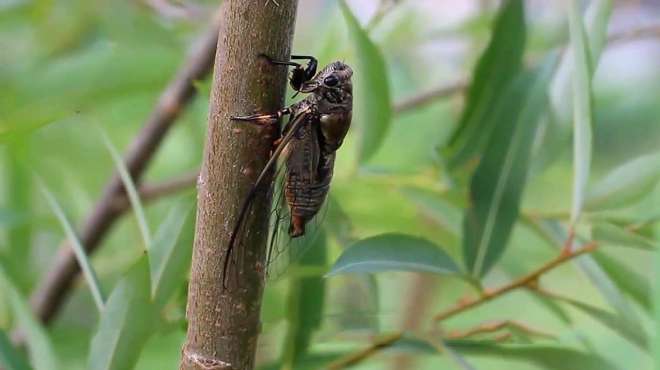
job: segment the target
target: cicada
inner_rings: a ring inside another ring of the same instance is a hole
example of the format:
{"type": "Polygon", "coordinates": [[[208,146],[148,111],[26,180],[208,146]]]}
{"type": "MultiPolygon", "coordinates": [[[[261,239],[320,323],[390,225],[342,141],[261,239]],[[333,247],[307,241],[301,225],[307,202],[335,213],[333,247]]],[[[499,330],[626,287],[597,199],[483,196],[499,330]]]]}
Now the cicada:
{"type": "MultiPolygon", "coordinates": [[[[225,281],[230,260],[248,211],[268,172],[280,162],[284,171],[282,189],[288,212],[288,234],[290,238],[298,238],[306,234],[306,226],[317,214],[326,200],[333,174],[336,152],[341,146],[351,124],[352,112],[352,69],[340,60],[329,64],[317,73],[317,61],[314,57],[293,55],[290,61],[280,61],[264,56],[271,64],[293,66],[289,81],[291,86],[296,92],[309,94],[304,99],[274,113],[231,117],[236,121],[244,121],[262,125],[278,125],[282,117],[289,116],[289,120],[282,129],[280,138],[276,141],[271,157],[246,196],[231,235],[224,262],[225,281]],[[305,66],[292,60],[308,60],[305,66]]],[[[269,266],[273,257],[272,251],[274,236],[279,227],[272,227],[268,257],[269,266]]]]}

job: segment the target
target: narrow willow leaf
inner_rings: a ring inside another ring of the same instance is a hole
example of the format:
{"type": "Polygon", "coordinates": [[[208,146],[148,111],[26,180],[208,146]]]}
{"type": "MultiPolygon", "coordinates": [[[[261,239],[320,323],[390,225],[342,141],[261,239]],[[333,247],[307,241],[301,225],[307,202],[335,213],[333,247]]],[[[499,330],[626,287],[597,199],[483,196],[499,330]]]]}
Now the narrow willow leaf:
{"type": "Polygon", "coordinates": [[[385,271],[400,271],[427,272],[439,274],[459,274],[459,268],[451,258],[438,246],[424,239],[407,235],[391,233],[392,234],[383,234],[361,240],[348,247],[342,254],[326,276],[331,276],[348,273],[371,273],[385,271]]]}
{"type": "Polygon", "coordinates": [[[660,335],[657,333],[660,333],[660,284],[657,284],[658,276],[658,271],[660,271],[660,251],[655,251],[654,255],[654,259],[655,279],[656,283],[652,286],[653,290],[653,313],[654,323],[653,328],[655,329],[655,333],[652,347],[655,369],[660,369],[660,335]]]}
{"type": "Polygon", "coordinates": [[[32,314],[32,311],[16,287],[8,277],[4,269],[0,265],[0,289],[3,299],[7,299],[11,308],[12,315],[16,321],[17,326],[25,337],[27,345],[29,349],[29,357],[31,365],[37,370],[56,370],[59,368],[57,359],[51,341],[43,327],[32,314]]]}
{"type": "Polygon", "coordinates": [[[542,345],[511,345],[495,344],[491,342],[477,341],[462,341],[448,341],[447,344],[455,350],[469,357],[474,356],[483,356],[500,359],[508,359],[533,364],[542,369],[553,370],[617,370],[610,362],[595,354],[581,352],[573,349],[554,346],[542,345]]]}
{"type": "Polygon", "coordinates": [[[0,367],[6,370],[28,370],[31,368],[29,366],[22,356],[13,346],[10,340],[7,336],[4,330],[0,329],[0,367]]]}
{"type": "Polygon", "coordinates": [[[31,219],[33,190],[31,174],[26,164],[30,162],[30,141],[26,138],[18,138],[17,140],[6,146],[6,195],[7,193],[6,205],[9,210],[21,215],[25,222],[16,223],[7,228],[7,259],[13,262],[5,266],[8,273],[23,292],[29,287],[33,277],[29,268],[25,268],[29,263],[32,245],[33,222],[26,222],[31,219]]]}
{"type": "Polygon", "coordinates": [[[589,210],[601,210],[627,206],[635,202],[640,200],[645,196],[653,189],[660,179],[660,152],[647,155],[641,156],[623,164],[610,172],[605,177],[590,188],[586,200],[586,208],[589,210]]]}
{"type": "Polygon", "coordinates": [[[610,245],[634,248],[640,249],[648,251],[657,249],[655,242],[641,235],[635,233],[617,225],[607,222],[596,222],[592,229],[592,240],[600,242],[601,245],[610,245]]]}
{"type": "Polygon", "coordinates": [[[450,166],[457,166],[464,163],[482,151],[491,133],[495,131],[496,122],[491,117],[501,104],[502,92],[520,72],[522,68],[522,61],[526,40],[526,35],[524,1],[519,0],[507,0],[496,18],[491,39],[489,44],[477,63],[468,93],[465,107],[456,130],[449,143],[450,166]]]}
{"type": "Polygon", "coordinates": [[[483,276],[503,254],[512,229],[518,215],[520,201],[526,180],[531,149],[538,122],[546,107],[546,94],[547,84],[554,68],[556,58],[552,57],[537,70],[523,74],[507,89],[494,119],[497,124],[487,146],[482,159],[471,180],[470,191],[471,206],[465,213],[463,228],[463,248],[464,258],[469,271],[476,277],[483,276]]]}
{"type": "MultiPolygon", "coordinates": [[[[326,288],[325,281],[321,276],[311,276],[309,277],[298,277],[290,279],[287,315],[288,327],[284,346],[283,361],[284,365],[281,369],[295,369],[300,368],[300,363],[307,353],[311,343],[312,334],[321,327],[326,288]]],[[[314,243],[296,264],[300,266],[321,268],[326,265],[327,255],[327,238],[325,231],[321,229],[318,236],[312,241],[307,241],[314,243]]]]}
{"type": "Polygon", "coordinates": [[[648,344],[648,340],[642,326],[632,325],[629,320],[624,320],[621,316],[591,305],[568,298],[560,297],[553,297],[554,299],[568,304],[582,311],[600,323],[621,335],[623,337],[643,350],[647,350],[648,344]]]}
{"type": "Polygon", "coordinates": [[[621,291],[625,292],[644,308],[647,312],[651,313],[652,308],[651,295],[651,289],[647,277],[642,275],[615,259],[610,257],[601,251],[592,252],[592,256],[621,291]]]}
{"type": "Polygon", "coordinates": [[[147,257],[143,256],[116,285],[111,294],[101,316],[97,331],[91,341],[88,365],[88,370],[121,370],[132,369],[135,364],[144,345],[151,335],[153,327],[158,317],[158,311],[150,299],[149,268],[147,257]]]}
{"type": "Polygon", "coordinates": [[[444,226],[448,231],[457,236],[461,234],[460,215],[459,209],[441,197],[439,195],[423,189],[411,187],[401,188],[401,193],[418,207],[431,217],[438,223],[444,226]]]}
{"type": "Polygon", "coordinates": [[[366,31],[362,28],[345,1],[341,0],[340,4],[342,12],[348,26],[349,33],[353,43],[357,58],[354,68],[355,100],[356,104],[353,121],[360,125],[360,133],[358,157],[358,163],[365,163],[374,155],[382,143],[389,129],[392,113],[387,68],[381,52],[378,48],[370,39],[366,31]]]}
{"type": "MultiPolygon", "coordinates": [[[[591,0],[584,16],[590,54],[590,72],[595,71],[597,65],[607,38],[608,25],[612,11],[613,4],[613,0],[591,0]]],[[[552,108],[558,120],[557,124],[569,123],[573,105],[570,98],[572,87],[572,75],[574,68],[574,57],[572,49],[570,47],[564,54],[560,64],[552,82],[550,92],[552,108]]]]}
{"type": "MultiPolygon", "coordinates": [[[[642,326],[638,315],[617,285],[608,275],[602,267],[596,262],[592,256],[585,255],[574,260],[574,262],[586,276],[611,307],[614,308],[623,320],[629,321],[631,326],[638,327],[642,326]]],[[[552,241],[551,246],[561,249],[568,236],[566,229],[557,221],[553,220],[546,220],[539,223],[539,229],[535,231],[542,233],[543,237],[548,237],[552,241]]]]}
{"type": "Polygon", "coordinates": [[[66,216],[62,208],[55,197],[42,180],[38,178],[39,186],[51,209],[60,223],[79,264],[89,287],[93,298],[98,310],[102,312],[104,304],[104,298],[99,281],[83,246],[76,234],[74,228],[66,216]]]}
{"type": "Polygon", "coordinates": [[[190,264],[192,252],[192,244],[191,237],[181,241],[181,236],[185,229],[192,230],[193,224],[187,222],[192,208],[190,200],[186,197],[178,202],[171,210],[156,232],[152,245],[149,251],[149,259],[151,282],[151,298],[160,306],[164,305],[173,292],[179,287],[186,271],[190,264]]]}
{"type": "Polygon", "coordinates": [[[575,225],[579,219],[582,211],[590,172],[593,136],[592,132],[591,83],[592,72],[590,70],[589,51],[579,6],[579,0],[571,0],[569,11],[569,28],[571,47],[574,58],[574,67],[572,76],[573,96],[574,163],[573,196],[571,211],[571,224],[575,225]]]}
{"type": "Polygon", "coordinates": [[[143,207],[141,203],[137,189],[134,182],[120,154],[106,133],[99,127],[99,131],[106,147],[111,155],[121,179],[133,210],[135,214],[144,243],[146,251],[151,247],[151,236],[143,207]]]}

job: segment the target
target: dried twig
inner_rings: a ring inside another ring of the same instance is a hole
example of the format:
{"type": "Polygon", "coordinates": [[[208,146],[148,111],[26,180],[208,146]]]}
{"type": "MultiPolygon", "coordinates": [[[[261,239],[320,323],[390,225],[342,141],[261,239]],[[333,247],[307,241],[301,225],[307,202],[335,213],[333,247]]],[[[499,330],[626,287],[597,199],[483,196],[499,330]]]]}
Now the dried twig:
{"type": "MultiPolygon", "coordinates": [[[[134,180],[138,182],[151,159],[172,125],[179,116],[182,110],[192,99],[196,93],[194,82],[206,77],[212,69],[218,34],[220,17],[216,16],[208,31],[201,38],[177,74],[161,95],[159,101],[142,129],[129,148],[125,157],[126,166],[134,180]]],[[[65,241],[57,253],[52,267],[37,287],[31,298],[32,308],[43,323],[48,323],[60,308],[70,290],[73,282],[79,271],[79,267],[70,247],[65,241]]],[[[115,173],[105,189],[104,193],[85,222],[80,234],[80,239],[89,253],[94,252],[122,211],[115,206],[115,199],[125,191],[119,176],[115,173]]]]}

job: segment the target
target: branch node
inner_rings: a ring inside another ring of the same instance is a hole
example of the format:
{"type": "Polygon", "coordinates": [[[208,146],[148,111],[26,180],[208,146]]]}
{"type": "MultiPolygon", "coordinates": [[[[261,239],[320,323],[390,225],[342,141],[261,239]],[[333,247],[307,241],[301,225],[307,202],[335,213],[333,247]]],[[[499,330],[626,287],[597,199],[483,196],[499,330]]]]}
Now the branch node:
{"type": "Polygon", "coordinates": [[[183,351],[183,360],[189,364],[197,368],[205,370],[230,370],[234,369],[231,364],[215,358],[206,357],[198,353],[194,352],[189,352],[186,348],[183,351]]]}

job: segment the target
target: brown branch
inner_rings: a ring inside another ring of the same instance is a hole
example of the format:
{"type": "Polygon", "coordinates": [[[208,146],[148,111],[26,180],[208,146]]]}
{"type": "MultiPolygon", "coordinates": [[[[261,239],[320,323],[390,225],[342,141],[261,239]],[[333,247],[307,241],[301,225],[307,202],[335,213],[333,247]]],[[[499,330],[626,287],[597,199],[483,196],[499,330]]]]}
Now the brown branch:
{"type": "MultiPolygon", "coordinates": [[[[584,245],[582,248],[571,253],[562,253],[535,270],[520,278],[508,284],[484,294],[480,297],[473,300],[462,301],[451,308],[435,316],[433,320],[437,322],[442,321],[500,297],[512,291],[522,288],[531,288],[536,289],[536,285],[541,276],[564,263],[584,254],[589,253],[596,249],[597,244],[593,242],[584,245]]],[[[363,361],[379,352],[380,350],[393,344],[403,336],[403,332],[397,332],[378,340],[365,349],[347,355],[331,363],[326,369],[331,370],[339,370],[356,364],[363,361]]],[[[506,340],[510,335],[504,335],[496,338],[496,340],[506,340]]]]}
{"type": "Polygon", "coordinates": [[[492,334],[504,329],[514,329],[529,335],[533,336],[553,339],[557,338],[554,335],[540,331],[518,322],[510,320],[502,320],[500,321],[490,322],[481,324],[471,329],[464,331],[456,331],[449,333],[446,337],[446,339],[463,339],[473,337],[482,334],[492,334]]]}
{"type": "Polygon", "coordinates": [[[438,99],[452,96],[463,92],[467,87],[467,83],[463,81],[459,81],[449,85],[440,87],[408,98],[394,105],[393,109],[396,114],[401,114],[416,108],[418,108],[433,102],[438,99]]]}
{"type": "MultiPolygon", "coordinates": [[[[138,188],[138,192],[141,200],[145,202],[153,201],[165,196],[192,188],[195,184],[197,180],[199,172],[197,171],[191,171],[191,172],[157,183],[145,183],[138,188]]],[[[122,193],[122,194],[116,196],[113,202],[113,206],[116,212],[121,213],[126,212],[130,207],[130,203],[126,195],[122,193]]]]}
{"type": "Polygon", "coordinates": [[[283,106],[287,82],[287,69],[270,63],[258,55],[265,54],[280,60],[286,59],[290,54],[298,0],[279,0],[275,3],[249,0],[228,1],[223,22],[223,35],[218,42],[209,112],[208,129],[203,163],[199,177],[197,218],[187,305],[188,330],[180,365],[180,370],[253,370],[260,325],[260,311],[264,283],[267,234],[271,201],[269,191],[258,191],[253,200],[255,205],[245,219],[239,240],[232,252],[232,263],[225,265],[232,230],[238,219],[242,203],[269,159],[277,127],[273,126],[259,127],[230,120],[230,116],[260,112],[275,112],[283,106]]]}
{"type": "Polygon", "coordinates": [[[641,26],[640,27],[611,34],[607,39],[609,44],[615,44],[628,42],[646,38],[652,39],[655,38],[660,39],[660,24],[641,26]]]}
{"type": "Polygon", "coordinates": [[[538,282],[538,280],[542,275],[568,261],[583,254],[588,253],[596,249],[596,243],[591,242],[579,249],[571,252],[562,252],[555,258],[549,261],[537,269],[522,277],[510,283],[496,289],[484,292],[481,296],[472,300],[463,301],[448,309],[436,315],[433,319],[436,322],[445,320],[458,314],[471,309],[498,298],[503,295],[519,288],[532,286],[538,282]]]}
{"type": "Polygon", "coordinates": [[[396,332],[377,339],[368,347],[347,356],[339,359],[329,364],[326,368],[326,370],[340,370],[357,364],[379,352],[379,351],[392,345],[403,337],[403,332],[396,332]]]}
{"type": "MultiPolygon", "coordinates": [[[[180,70],[161,95],[157,104],[144,126],[127,151],[125,158],[126,166],[135,182],[139,182],[149,162],[172,125],[179,116],[184,107],[191,101],[196,94],[194,82],[206,77],[212,68],[217,41],[220,17],[216,16],[208,31],[199,40],[180,70]]],[[[57,254],[52,267],[39,284],[31,298],[33,310],[43,323],[48,323],[62,306],[79,271],[79,267],[70,246],[64,241],[57,254]]],[[[123,185],[117,173],[115,173],[105,189],[103,194],[86,220],[80,233],[80,240],[90,254],[94,252],[121,213],[115,206],[115,198],[124,192],[123,185]]]]}

